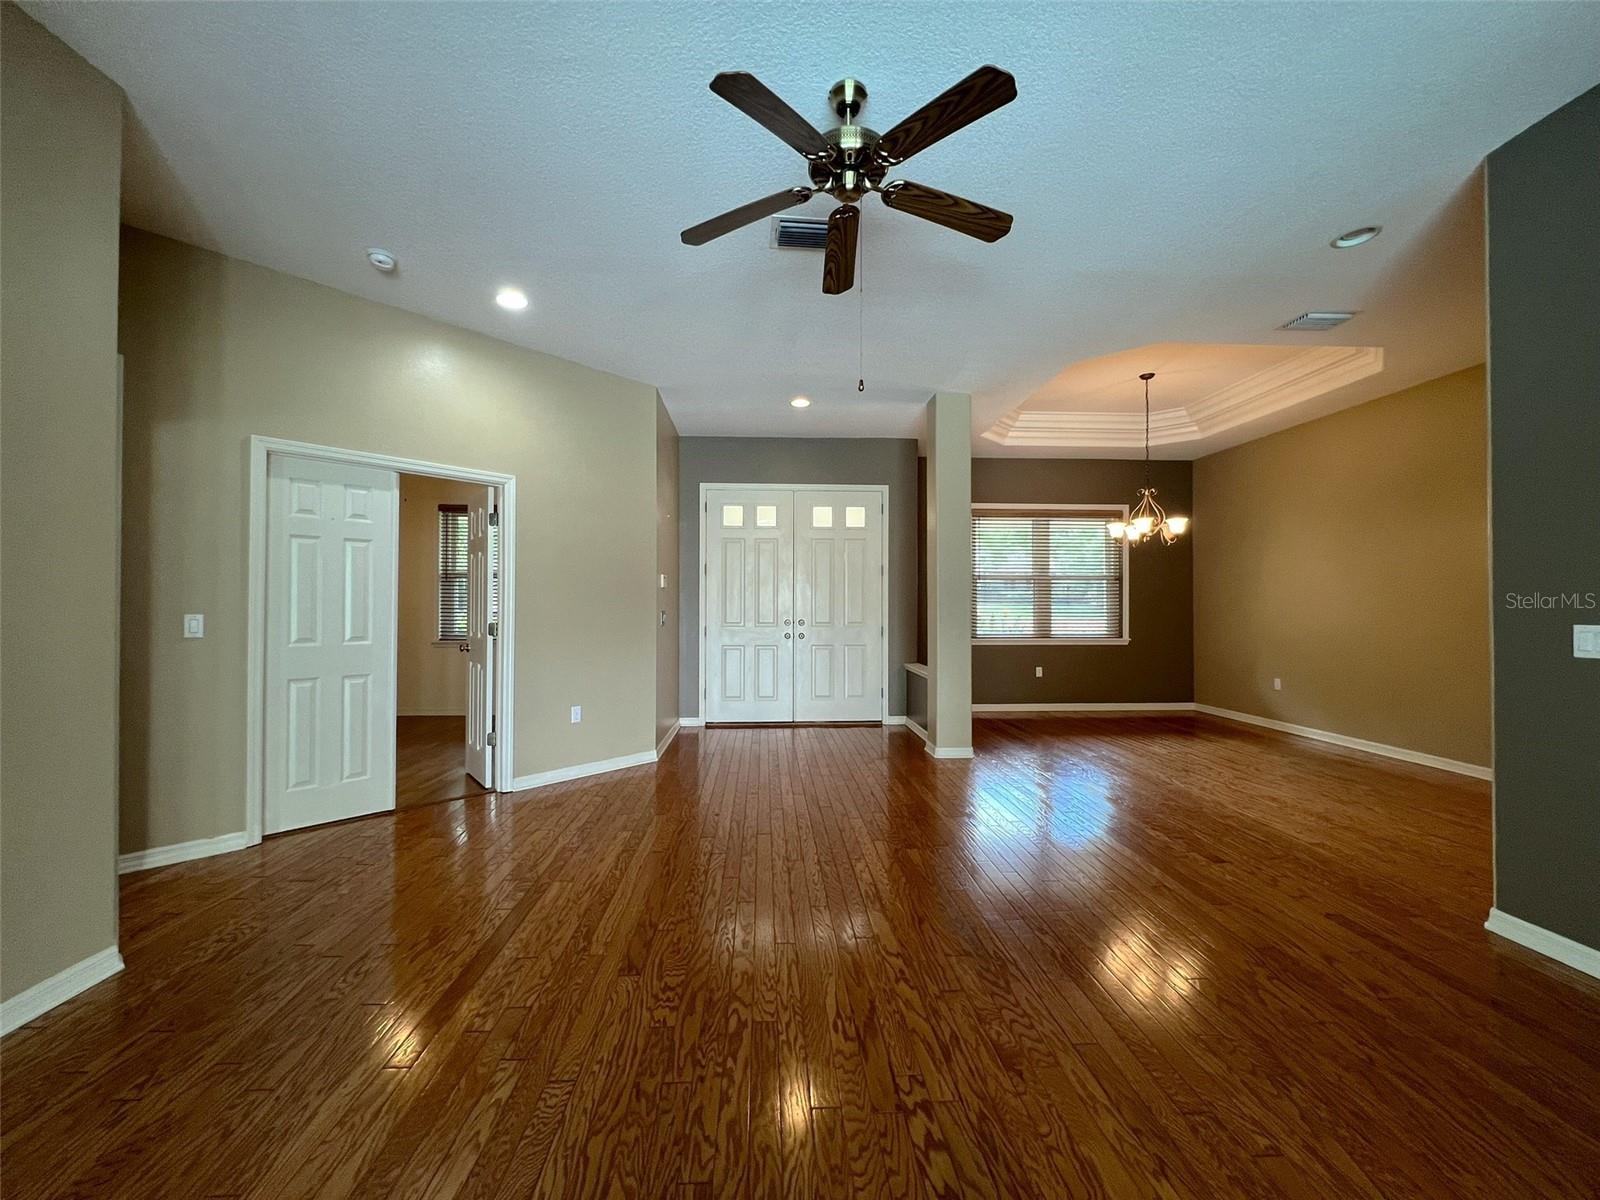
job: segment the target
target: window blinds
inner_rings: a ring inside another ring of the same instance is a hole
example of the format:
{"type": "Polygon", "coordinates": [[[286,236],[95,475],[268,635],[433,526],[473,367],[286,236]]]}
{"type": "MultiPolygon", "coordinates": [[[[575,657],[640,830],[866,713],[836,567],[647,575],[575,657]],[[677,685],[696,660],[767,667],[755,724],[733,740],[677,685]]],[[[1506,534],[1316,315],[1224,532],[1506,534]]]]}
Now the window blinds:
{"type": "Polygon", "coordinates": [[[438,511],[438,639],[442,641],[462,641],[469,636],[469,616],[468,566],[469,560],[469,515],[466,505],[440,505],[438,511]]]}
{"type": "Polygon", "coordinates": [[[1116,512],[1059,514],[1020,510],[1012,512],[990,510],[973,514],[973,639],[1114,639],[1124,637],[1123,546],[1108,536],[1105,523],[1121,514],[1116,512]]]}

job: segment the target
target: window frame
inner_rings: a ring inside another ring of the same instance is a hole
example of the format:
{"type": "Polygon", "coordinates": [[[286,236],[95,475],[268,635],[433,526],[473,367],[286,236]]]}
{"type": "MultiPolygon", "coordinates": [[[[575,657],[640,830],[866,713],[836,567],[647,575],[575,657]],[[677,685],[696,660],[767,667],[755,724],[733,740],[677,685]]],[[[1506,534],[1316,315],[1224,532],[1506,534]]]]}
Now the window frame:
{"type": "MultiPolygon", "coordinates": [[[[436,507],[435,520],[435,552],[434,556],[435,576],[434,596],[435,600],[435,645],[455,647],[467,643],[470,639],[470,614],[468,624],[468,633],[458,637],[443,637],[443,619],[445,612],[443,601],[446,575],[444,568],[444,519],[447,515],[465,517],[467,526],[467,535],[470,542],[470,513],[468,505],[439,503],[436,507]]],[[[468,577],[468,571],[460,572],[460,577],[465,581],[468,577]]],[[[451,578],[455,577],[456,572],[449,572],[451,578]]]]}
{"type": "MultiPolygon", "coordinates": [[[[1125,541],[1120,543],[1121,565],[1121,622],[1122,636],[1113,638],[1097,637],[1008,638],[998,637],[978,637],[972,630],[976,613],[969,614],[969,635],[972,646],[1055,646],[1128,645],[1131,641],[1130,610],[1130,558],[1128,545],[1125,541]]],[[[1104,516],[1108,521],[1117,515],[1126,522],[1130,506],[1122,504],[972,503],[971,507],[973,520],[972,551],[970,558],[976,576],[976,517],[985,514],[1013,513],[1046,516],[1053,515],[1096,514],[1104,516]]]]}

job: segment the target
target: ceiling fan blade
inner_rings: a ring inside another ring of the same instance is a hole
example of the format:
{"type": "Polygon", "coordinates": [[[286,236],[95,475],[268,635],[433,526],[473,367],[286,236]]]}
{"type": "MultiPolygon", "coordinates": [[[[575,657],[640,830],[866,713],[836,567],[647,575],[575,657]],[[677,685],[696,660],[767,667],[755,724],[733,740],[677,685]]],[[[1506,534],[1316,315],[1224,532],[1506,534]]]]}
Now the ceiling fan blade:
{"type": "Polygon", "coordinates": [[[701,245],[743,226],[807,201],[814,192],[811,188],[798,187],[784,190],[738,207],[683,231],[680,238],[686,245],[701,245]]]}
{"type": "Polygon", "coordinates": [[[997,241],[1010,232],[1013,222],[1011,214],[941,191],[908,181],[894,181],[882,188],[881,195],[885,206],[925,219],[987,242],[997,241]]]}
{"type": "Polygon", "coordinates": [[[855,205],[845,204],[834,209],[829,218],[827,242],[825,247],[823,277],[823,293],[832,295],[845,293],[854,286],[857,243],[859,224],[859,210],[855,205]]]}
{"type": "Polygon", "coordinates": [[[890,165],[902,162],[938,141],[1015,99],[1017,95],[1015,81],[1011,73],[991,65],[985,65],[904,119],[883,135],[875,150],[880,160],[890,165]]]}
{"type": "Polygon", "coordinates": [[[721,72],[710,83],[711,90],[770,131],[807,158],[827,157],[830,149],[822,134],[752,74],[745,72],[721,72]]]}

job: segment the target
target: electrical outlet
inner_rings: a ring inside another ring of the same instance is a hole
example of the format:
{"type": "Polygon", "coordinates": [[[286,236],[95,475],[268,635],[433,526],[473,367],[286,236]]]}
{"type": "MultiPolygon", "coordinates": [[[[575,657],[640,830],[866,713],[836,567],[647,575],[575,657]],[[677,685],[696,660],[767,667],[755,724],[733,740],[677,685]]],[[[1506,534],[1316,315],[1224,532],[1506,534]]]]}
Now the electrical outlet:
{"type": "Polygon", "coordinates": [[[1274,677],[1273,682],[1273,689],[1277,691],[1282,691],[1282,682],[1281,678],[1274,677]]]}
{"type": "Polygon", "coordinates": [[[580,723],[582,718],[582,710],[581,706],[575,705],[570,708],[570,722],[574,724],[580,723]]]}
{"type": "Polygon", "coordinates": [[[1042,666],[1035,666],[1035,678],[1042,678],[1044,674],[1042,666]]]}

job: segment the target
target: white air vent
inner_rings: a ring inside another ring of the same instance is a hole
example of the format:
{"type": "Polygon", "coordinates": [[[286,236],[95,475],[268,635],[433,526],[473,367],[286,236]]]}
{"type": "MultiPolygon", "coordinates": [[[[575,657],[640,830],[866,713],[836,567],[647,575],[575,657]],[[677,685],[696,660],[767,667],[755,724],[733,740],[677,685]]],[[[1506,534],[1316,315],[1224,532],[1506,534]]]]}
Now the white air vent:
{"type": "Polygon", "coordinates": [[[1296,331],[1325,331],[1336,327],[1348,321],[1357,314],[1348,311],[1342,312],[1307,312],[1280,326],[1281,330],[1296,331]]]}
{"type": "Polygon", "coordinates": [[[818,250],[825,248],[827,238],[828,222],[826,218],[805,217],[779,214],[772,218],[771,247],[776,248],[818,250]]]}

